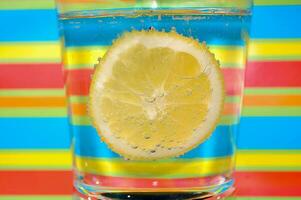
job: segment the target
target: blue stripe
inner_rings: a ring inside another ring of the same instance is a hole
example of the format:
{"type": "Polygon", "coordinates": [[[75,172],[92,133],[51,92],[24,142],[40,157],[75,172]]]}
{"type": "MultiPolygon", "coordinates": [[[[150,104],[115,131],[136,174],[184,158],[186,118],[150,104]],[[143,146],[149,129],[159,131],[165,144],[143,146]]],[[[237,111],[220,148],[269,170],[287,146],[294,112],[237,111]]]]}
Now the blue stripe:
{"type": "Polygon", "coordinates": [[[301,149],[301,117],[243,117],[241,120],[240,127],[241,133],[238,137],[238,145],[239,149],[301,149]]]}
{"type": "MultiPolygon", "coordinates": [[[[229,126],[219,126],[212,135],[206,142],[194,149],[180,157],[183,158],[196,158],[200,157],[203,158],[207,158],[225,156],[232,155],[234,150],[233,137],[233,127],[229,126]]],[[[107,158],[115,158],[120,156],[110,150],[105,143],[101,141],[96,131],[93,127],[89,126],[73,126],[73,132],[75,135],[75,144],[76,154],[82,156],[96,157],[107,158]]]]}
{"type": "MultiPolygon", "coordinates": [[[[51,149],[56,148],[69,148],[70,139],[68,125],[66,118],[0,118],[0,148],[17,149],[26,148],[24,149],[47,148],[51,149]]],[[[240,125],[240,133],[238,136],[238,145],[239,149],[301,149],[301,134],[300,129],[301,121],[301,117],[242,117],[240,125]]],[[[85,144],[90,144],[94,148],[98,145],[105,146],[105,144],[98,142],[99,139],[94,129],[87,126],[76,126],[74,129],[75,136],[82,142],[76,144],[81,146],[83,154],[89,146],[85,144]]],[[[204,145],[206,145],[220,149],[228,149],[230,153],[229,147],[220,145],[225,145],[226,143],[222,142],[225,138],[229,138],[229,134],[235,131],[236,127],[228,128],[222,125],[204,145]],[[223,135],[217,133],[223,133],[223,135]]],[[[198,153],[199,150],[195,149],[185,155],[186,156],[204,153],[198,153]]]]}
{"type": "MultiPolygon", "coordinates": [[[[58,34],[56,16],[56,12],[53,10],[2,10],[0,13],[0,25],[1,29],[0,34],[0,42],[15,41],[54,41],[59,39],[58,34]]],[[[254,6],[254,13],[252,22],[251,35],[252,38],[301,38],[301,29],[299,23],[301,20],[301,6],[254,6]]],[[[108,29],[106,23],[103,23],[103,28],[99,29],[95,33],[95,27],[93,28],[91,24],[89,24],[92,35],[91,40],[104,35],[111,35],[112,38],[116,38],[117,34],[107,34],[108,29]]],[[[198,34],[201,40],[218,43],[222,41],[210,41],[210,35],[205,37],[204,33],[208,32],[201,26],[194,29],[198,34]]],[[[114,27],[117,32],[119,28],[123,29],[125,25],[128,31],[132,27],[139,29],[135,23],[131,22],[126,24],[116,24],[114,27]]],[[[169,30],[171,26],[176,26],[174,22],[167,24],[157,25],[158,30],[163,27],[167,30],[169,30]]],[[[184,33],[189,30],[185,24],[180,24],[178,32],[184,33]]],[[[149,24],[156,26],[155,21],[144,23],[144,27],[139,28],[148,28],[149,24]]],[[[231,43],[237,43],[237,40],[229,38],[228,40],[222,42],[231,43]]],[[[221,28],[225,29],[234,30],[235,27],[221,27],[224,25],[220,22],[221,28]]],[[[232,34],[224,32],[227,34],[232,34]]],[[[232,23],[235,26],[235,23],[232,23]]]]}
{"type": "Polygon", "coordinates": [[[66,118],[0,118],[0,148],[5,149],[40,149],[38,148],[47,149],[55,149],[70,148],[70,136],[67,131],[69,131],[66,118]]]}
{"type": "Polygon", "coordinates": [[[251,38],[265,38],[269,39],[278,38],[301,38],[301,28],[300,24],[301,20],[301,6],[293,5],[295,6],[255,6],[253,10],[253,15],[251,29],[251,38]]]}
{"type": "Polygon", "coordinates": [[[23,41],[56,41],[59,39],[58,32],[58,25],[56,16],[56,12],[53,10],[2,10],[0,13],[0,42],[23,41]]]}
{"type": "Polygon", "coordinates": [[[248,17],[230,16],[191,16],[189,21],[186,19],[190,16],[174,16],[176,17],[162,15],[159,21],[158,16],[148,17],[127,18],[123,17],[113,17],[102,18],[70,19],[62,21],[62,24],[64,28],[66,45],[68,46],[109,45],[125,31],[138,30],[147,30],[151,27],[160,30],[170,31],[174,26],[177,32],[187,36],[193,37],[201,41],[205,41],[209,44],[238,45],[243,44],[243,35],[241,34],[242,23],[246,29],[246,23],[249,19],[248,17]]]}

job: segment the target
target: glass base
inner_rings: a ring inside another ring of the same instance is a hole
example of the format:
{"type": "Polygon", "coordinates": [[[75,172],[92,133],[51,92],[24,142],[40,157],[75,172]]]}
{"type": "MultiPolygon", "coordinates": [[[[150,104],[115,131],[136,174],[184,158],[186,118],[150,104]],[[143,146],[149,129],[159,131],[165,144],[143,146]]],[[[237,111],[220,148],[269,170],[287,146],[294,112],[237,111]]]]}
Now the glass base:
{"type": "Polygon", "coordinates": [[[149,181],[156,182],[156,186],[150,187],[146,185],[146,181],[145,179],[141,180],[137,179],[134,180],[127,178],[116,180],[116,177],[106,177],[94,175],[89,175],[85,174],[85,176],[77,176],[74,187],[77,191],[73,199],[80,200],[92,200],[96,199],[107,200],[184,200],[188,199],[192,200],[203,199],[220,199],[229,196],[234,191],[233,184],[233,179],[222,175],[216,176],[210,176],[206,177],[177,180],[168,180],[174,187],[167,187],[164,183],[161,179],[147,179],[149,181]],[[123,187],[116,187],[116,185],[121,183],[124,181],[123,187]],[[112,184],[109,188],[105,183],[118,183],[115,185],[112,184]],[[140,186],[143,181],[144,187],[140,186]],[[177,181],[181,181],[176,184],[174,183],[177,181]],[[102,182],[103,180],[103,184],[98,184],[102,182]],[[113,179],[108,181],[107,179],[113,179]],[[91,184],[96,182],[97,184],[91,184]],[[215,183],[213,184],[207,184],[209,183],[215,183]]]}

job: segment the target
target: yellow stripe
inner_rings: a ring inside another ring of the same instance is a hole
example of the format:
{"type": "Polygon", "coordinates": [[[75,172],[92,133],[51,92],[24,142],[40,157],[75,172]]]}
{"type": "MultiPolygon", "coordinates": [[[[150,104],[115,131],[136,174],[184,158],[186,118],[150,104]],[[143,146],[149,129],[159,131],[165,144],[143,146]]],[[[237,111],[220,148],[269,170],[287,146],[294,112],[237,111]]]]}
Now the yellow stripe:
{"type": "Polygon", "coordinates": [[[107,46],[92,47],[86,46],[88,47],[77,47],[67,48],[67,50],[65,53],[64,58],[64,62],[66,66],[67,64],[67,68],[72,68],[71,65],[85,65],[82,67],[85,67],[92,66],[98,62],[98,58],[99,58],[103,57],[108,48],[107,46]]]}
{"type": "MultiPolygon", "coordinates": [[[[108,46],[100,46],[96,47],[96,46],[91,47],[85,46],[87,47],[76,47],[68,48],[64,56],[64,62],[67,66],[67,68],[82,68],[93,67],[93,65],[97,63],[99,58],[103,57],[106,52],[108,48],[108,46]]],[[[238,46],[219,46],[213,45],[215,46],[210,46],[210,49],[215,55],[218,60],[222,61],[221,65],[227,65],[242,66],[244,59],[244,53],[243,48],[242,48],[238,46]]]]}
{"type": "Polygon", "coordinates": [[[301,47],[300,49],[301,44],[301,40],[292,40],[286,39],[288,40],[253,40],[250,42],[249,51],[249,58],[252,59],[265,58],[265,59],[269,58],[274,59],[297,58],[300,58],[301,54],[301,47]]]}
{"type": "Polygon", "coordinates": [[[185,177],[198,177],[210,175],[223,173],[227,172],[231,170],[233,161],[230,157],[225,158],[209,159],[180,159],[164,161],[152,162],[125,161],[122,159],[95,159],[80,157],[76,157],[76,164],[79,171],[86,172],[95,173],[100,175],[113,176],[147,177],[165,178],[170,177],[176,178],[185,177]]]}
{"type": "MultiPolygon", "coordinates": [[[[0,43],[0,61],[13,62],[21,62],[44,61],[42,62],[51,61],[60,61],[61,57],[61,50],[59,42],[51,42],[47,43],[37,42],[32,42],[30,43],[0,43]]],[[[288,39],[284,40],[255,40],[250,40],[249,56],[251,59],[266,58],[276,59],[297,58],[301,56],[301,40],[292,40],[288,39]]],[[[68,65],[86,65],[92,66],[96,63],[98,58],[103,56],[107,49],[108,48],[103,46],[101,47],[76,47],[68,48],[67,52],[64,56],[68,59],[68,65]]],[[[242,60],[244,53],[240,47],[236,46],[218,46],[214,45],[210,47],[211,51],[215,54],[218,59],[223,61],[222,65],[241,65],[242,60]]]]}
{"type": "Polygon", "coordinates": [[[54,43],[0,43],[0,61],[13,62],[18,62],[18,61],[22,62],[43,61],[43,62],[48,61],[60,61],[61,57],[61,52],[60,45],[58,42],[54,43]]]}
{"type": "Polygon", "coordinates": [[[0,153],[0,168],[6,168],[8,169],[17,168],[63,168],[70,169],[72,164],[72,160],[70,151],[64,150],[51,150],[47,151],[43,150],[1,150],[0,153]]]}
{"type": "MultiPolygon", "coordinates": [[[[250,40],[249,50],[248,54],[250,59],[293,59],[301,57],[301,40],[258,40],[250,40]]],[[[97,47],[81,47],[75,48],[73,47],[67,50],[67,52],[64,57],[67,58],[69,67],[74,69],[74,66],[83,65],[83,67],[93,67],[93,65],[97,63],[97,59],[104,55],[108,47],[104,46],[97,47]]],[[[243,66],[244,60],[246,56],[244,51],[242,47],[236,46],[222,46],[212,45],[208,48],[214,53],[216,58],[221,61],[221,66],[225,67],[230,66],[236,67],[243,66]]]]}
{"type": "Polygon", "coordinates": [[[237,155],[236,166],[243,169],[249,168],[253,168],[253,167],[262,169],[267,168],[301,168],[301,151],[292,151],[294,150],[288,151],[275,150],[263,151],[264,150],[258,151],[255,150],[251,151],[250,150],[244,151],[240,150],[237,155]]]}
{"type": "MultiPolygon", "coordinates": [[[[72,161],[70,151],[66,150],[0,150],[0,168],[4,168],[8,169],[15,168],[70,168],[72,161]]],[[[254,168],[263,169],[270,169],[275,168],[279,169],[301,168],[301,151],[293,150],[238,150],[236,158],[236,165],[238,169],[250,169],[254,168]]],[[[123,160],[113,159],[111,160],[107,159],[103,159],[98,162],[91,159],[82,159],[78,158],[77,161],[80,165],[83,165],[85,161],[92,162],[91,168],[103,166],[107,167],[112,165],[109,162],[115,163],[111,166],[118,164],[118,170],[122,170],[122,166],[129,168],[133,166],[133,163],[125,164],[121,163],[128,163],[123,160]]],[[[157,162],[160,163],[164,163],[163,166],[167,166],[168,163],[173,165],[173,168],[183,165],[183,160],[177,163],[165,162],[157,162]]],[[[199,166],[200,160],[187,159],[188,163],[194,162],[193,166],[199,166]]],[[[139,173],[143,173],[143,167],[148,167],[146,163],[139,164],[142,168],[137,169],[139,173]]],[[[223,158],[217,162],[222,162],[228,159],[223,158]]],[[[207,167],[210,160],[209,159],[205,162],[207,167]]],[[[192,173],[194,173],[196,169],[192,169],[192,173]]],[[[110,173],[112,173],[111,169],[108,169],[110,173]]],[[[85,166],[81,166],[84,170],[85,166]]],[[[184,165],[182,169],[186,169],[184,165]]]]}
{"type": "Polygon", "coordinates": [[[220,65],[223,67],[228,65],[241,66],[239,67],[243,66],[246,55],[244,50],[242,47],[238,46],[209,46],[209,50],[214,54],[216,59],[220,61],[220,65]]]}

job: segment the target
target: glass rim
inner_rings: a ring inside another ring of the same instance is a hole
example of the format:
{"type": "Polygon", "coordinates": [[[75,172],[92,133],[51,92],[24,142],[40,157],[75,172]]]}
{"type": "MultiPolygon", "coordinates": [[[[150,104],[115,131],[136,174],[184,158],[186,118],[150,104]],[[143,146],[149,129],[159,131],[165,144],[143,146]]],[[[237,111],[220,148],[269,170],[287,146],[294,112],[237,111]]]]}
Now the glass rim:
{"type": "Polygon", "coordinates": [[[149,9],[150,10],[177,9],[192,10],[202,9],[211,9],[218,10],[222,9],[233,10],[234,12],[243,11],[250,12],[253,4],[253,0],[56,0],[58,10],[59,14],[64,14],[72,12],[92,11],[93,10],[103,11],[123,10],[134,10],[136,11],[149,9]]]}

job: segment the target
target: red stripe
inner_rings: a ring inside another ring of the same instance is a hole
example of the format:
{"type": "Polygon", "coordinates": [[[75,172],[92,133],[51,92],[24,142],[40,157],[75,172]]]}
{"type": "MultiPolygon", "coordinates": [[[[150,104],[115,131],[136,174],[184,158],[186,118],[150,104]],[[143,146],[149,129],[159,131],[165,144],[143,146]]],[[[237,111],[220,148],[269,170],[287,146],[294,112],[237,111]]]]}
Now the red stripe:
{"type": "MultiPolygon", "coordinates": [[[[236,180],[235,184],[237,188],[235,194],[237,196],[301,196],[301,172],[236,172],[234,176],[236,180]]],[[[155,189],[156,187],[161,188],[187,188],[198,187],[207,184],[215,184],[223,179],[217,176],[213,177],[201,178],[194,178],[172,179],[142,179],[132,178],[110,177],[87,175],[84,180],[89,184],[96,185],[95,182],[98,181],[100,186],[107,187],[134,188],[151,188],[155,189]],[[154,187],[154,181],[156,184],[154,187]]]]}
{"type": "MultiPolygon", "coordinates": [[[[72,175],[70,171],[0,171],[0,195],[22,195],[20,194],[29,195],[67,195],[72,193],[72,175]]],[[[235,172],[235,182],[237,189],[235,193],[236,196],[301,196],[301,172],[246,172],[235,172]]],[[[100,176],[93,179],[89,175],[84,178],[87,183],[91,183],[89,180],[99,181],[102,186],[127,187],[132,186],[139,188],[148,187],[152,185],[156,182],[157,187],[165,187],[169,186],[176,187],[187,187],[194,186],[208,180],[204,178],[174,179],[176,180],[168,179],[145,179],[114,177],[108,177],[100,176]]],[[[212,180],[211,181],[216,182],[216,180],[212,180]]]]}
{"type": "Polygon", "coordinates": [[[301,61],[256,61],[252,62],[252,61],[248,63],[246,74],[246,86],[253,87],[301,87],[301,80],[300,76],[301,72],[301,61]]]}
{"type": "Polygon", "coordinates": [[[49,195],[53,194],[60,195],[67,195],[72,193],[72,175],[71,171],[0,171],[0,195],[32,195],[30,194],[39,195],[49,195]]]}
{"type": "Polygon", "coordinates": [[[89,89],[93,70],[87,69],[83,69],[79,70],[70,70],[66,71],[67,80],[66,85],[67,93],[70,95],[88,95],[89,93],[89,89]]]}
{"type": "Polygon", "coordinates": [[[234,193],[238,196],[301,196],[301,172],[236,172],[235,175],[237,191],[234,193]]]}
{"type": "Polygon", "coordinates": [[[0,88],[3,89],[29,88],[62,88],[63,86],[62,65],[58,63],[49,64],[45,63],[36,63],[34,64],[0,64],[0,88]]]}
{"type": "Polygon", "coordinates": [[[237,95],[241,94],[243,86],[244,80],[244,70],[240,69],[235,69],[227,68],[223,70],[225,84],[226,94],[229,95],[237,95]]]}
{"type": "Polygon", "coordinates": [[[223,180],[224,178],[220,176],[216,176],[201,178],[203,177],[191,178],[166,179],[160,178],[155,179],[149,178],[145,178],[115,177],[101,176],[99,175],[87,174],[83,180],[86,184],[103,187],[110,188],[126,188],[130,190],[134,188],[146,189],[167,188],[190,188],[202,186],[207,184],[212,185],[216,184],[223,180]]]}
{"type": "MultiPolygon", "coordinates": [[[[62,69],[61,64],[34,63],[36,64],[0,64],[0,88],[4,89],[17,88],[59,88],[63,87],[62,69]]],[[[252,62],[252,61],[248,63],[246,82],[246,86],[251,87],[296,87],[301,86],[301,80],[299,76],[301,73],[301,61],[258,61],[252,62]]],[[[224,69],[226,82],[227,90],[228,94],[235,94],[240,91],[240,87],[234,87],[230,84],[235,80],[240,79],[243,77],[242,71],[235,69],[224,69]]],[[[84,95],[88,93],[87,87],[89,83],[87,77],[84,86],[78,88],[77,86],[70,89],[71,93],[84,95]]],[[[75,73],[80,70],[71,70],[75,73]]]]}
{"type": "MultiPolygon", "coordinates": [[[[70,70],[66,73],[68,78],[67,79],[67,88],[68,94],[77,95],[87,95],[89,92],[89,87],[91,80],[91,78],[93,71],[88,69],[82,69],[80,70],[70,70]]],[[[223,69],[223,71],[225,79],[226,91],[228,95],[236,95],[241,93],[241,91],[243,83],[243,70],[239,69],[223,69]]]]}

